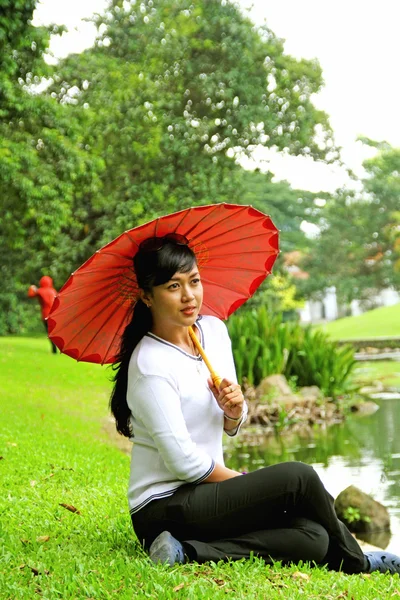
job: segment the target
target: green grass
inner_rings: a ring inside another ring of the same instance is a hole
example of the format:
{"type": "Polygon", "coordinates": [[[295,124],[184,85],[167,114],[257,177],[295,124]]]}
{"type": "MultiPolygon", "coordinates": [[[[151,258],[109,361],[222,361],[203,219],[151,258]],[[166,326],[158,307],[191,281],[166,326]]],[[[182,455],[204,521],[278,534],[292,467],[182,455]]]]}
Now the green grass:
{"type": "Polygon", "coordinates": [[[359,316],[342,318],[328,323],[320,327],[324,331],[330,335],[334,340],[345,339],[358,339],[375,337],[396,336],[400,336],[400,303],[395,305],[376,309],[368,311],[359,316]]]}
{"type": "Polygon", "coordinates": [[[119,451],[103,429],[110,387],[107,370],[98,366],[78,363],[65,356],[50,354],[47,339],[0,338],[0,374],[1,396],[0,445],[0,600],[63,599],[130,600],[136,598],[174,599],[221,598],[282,599],[351,598],[358,600],[390,598],[400,587],[399,577],[378,574],[350,576],[304,565],[283,568],[278,564],[268,567],[258,558],[235,563],[177,566],[171,569],[152,565],[137,544],[130,524],[126,495],[130,458],[119,451]],[[61,504],[71,505],[79,510],[79,514],[66,509],[61,504]]]}

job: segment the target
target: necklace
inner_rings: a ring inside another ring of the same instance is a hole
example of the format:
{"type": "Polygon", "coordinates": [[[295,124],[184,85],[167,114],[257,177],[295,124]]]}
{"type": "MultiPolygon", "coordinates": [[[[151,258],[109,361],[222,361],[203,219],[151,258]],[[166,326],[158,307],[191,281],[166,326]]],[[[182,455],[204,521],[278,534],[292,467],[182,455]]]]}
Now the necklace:
{"type": "Polygon", "coordinates": [[[199,375],[201,374],[201,369],[202,361],[200,357],[199,358],[199,353],[190,335],[189,337],[191,349],[191,354],[195,357],[196,361],[196,369],[199,375]]]}
{"type": "Polygon", "coordinates": [[[198,352],[193,341],[191,337],[189,335],[190,348],[190,352],[193,356],[197,357],[198,356],[198,352]]]}

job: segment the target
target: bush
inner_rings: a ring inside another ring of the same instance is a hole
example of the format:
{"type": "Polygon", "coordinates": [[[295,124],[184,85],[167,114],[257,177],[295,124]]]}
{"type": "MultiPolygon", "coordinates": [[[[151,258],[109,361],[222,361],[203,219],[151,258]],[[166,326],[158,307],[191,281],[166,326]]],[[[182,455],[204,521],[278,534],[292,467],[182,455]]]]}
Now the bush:
{"type": "Polygon", "coordinates": [[[339,346],[325,334],[319,331],[312,331],[311,327],[304,327],[295,321],[283,322],[281,314],[270,314],[265,307],[233,315],[229,320],[228,327],[232,341],[233,351],[239,380],[246,378],[250,384],[257,385],[264,378],[271,374],[279,373],[285,375],[287,379],[295,379],[299,386],[317,385],[326,396],[334,398],[352,390],[351,375],[355,366],[354,351],[350,346],[339,346]]]}
{"type": "Polygon", "coordinates": [[[12,334],[24,334],[28,333],[33,334],[41,332],[43,333],[44,329],[41,320],[40,307],[36,298],[30,299],[26,297],[26,289],[25,293],[10,291],[3,291],[0,295],[0,336],[4,336],[12,334]]]}
{"type": "Polygon", "coordinates": [[[288,377],[295,375],[299,386],[317,385],[323,391],[324,395],[334,398],[342,394],[355,390],[351,376],[355,366],[354,351],[351,346],[341,346],[329,339],[328,335],[320,331],[313,331],[308,326],[303,332],[303,336],[299,345],[299,338],[294,339],[297,346],[293,345],[285,374],[288,377]]]}

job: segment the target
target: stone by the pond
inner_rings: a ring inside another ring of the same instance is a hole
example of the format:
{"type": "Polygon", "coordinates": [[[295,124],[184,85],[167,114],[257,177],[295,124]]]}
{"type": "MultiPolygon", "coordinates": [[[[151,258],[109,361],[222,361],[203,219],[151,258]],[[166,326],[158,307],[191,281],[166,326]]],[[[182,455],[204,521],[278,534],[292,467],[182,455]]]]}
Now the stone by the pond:
{"type": "Polygon", "coordinates": [[[341,422],[344,418],[339,406],[335,403],[324,401],[322,393],[317,386],[302,387],[297,394],[293,393],[284,375],[276,374],[263,379],[257,387],[247,386],[244,392],[245,398],[249,407],[249,416],[245,426],[254,425],[263,425],[265,435],[269,435],[279,430],[281,433],[286,430],[297,431],[309,430],[316,426],[323,428],[330,424],[341,422]]]}
{"type": "Polygon", "coordinates": [[[254,402],[249,402],[249,413],[247,425],[258,424],[265,426],[265,434],[273,433],[277,427],[280,431],[288,429],[292,431],[301,431],[310,430],[316,425],[322,428],[329,424],[337,423],[343,421],[343,416],[336,404],[332,403],[325,403],[319,404],[312,400],[298,396],[290,395],[278,397],[273,401],[268,403],[254,402]]]}
{"type": "Polygon", "coordinates": [[[356,533],[365,532],[390,531],[390,517],[387,509],[381,504],[355,486],[349,486],[339,494],[335,501],[335,507],[338,517],[344,522],[352,532],[356,533]],[[357,519],[357,512],[361,518],[357,519]],[[350,510],[355,508],[355,512],[350,510]]]}
{"type": "Polygon", "coordinates": [[[314,385],[310,386],[307,386],[300,388],[299,393],[305,398],[318,400],[323,399],[323,395],[322,392],[318,386],[314,385]]]}
{"type": "Polygon", "coordinates": [[[383,549],[387,548],[391,540],[392,536],[391,531],[380,531],[376,532],[358,532],[357,534],[353,534],[357,539],[360,545],[366,544],[370,546],[373,545],[375,550],[380,548],[383,549]]]}
{"type": "Polygon", "coordinates": [[[367,416],[368,415],[373,414],[379,409],[379,405],[374,402],[370,401],[367,401],[355,404],[351,407],[351,411],[363,416],[367,416]]]}
{"type": "Polygon", "coordinates": [[[256,396],[259,401],[265,398],[267,399],[277,395],[291,395],[292,391],[284,375],[279,374],[275,374],[265,378],[259,384],[256,389],[256,396]]]}
{"type": "Polygon", "coordinates": [[[294,394],[285,376],[281,374],[275,374],[264,378],[254,390],[254,395],[253,399],[262,404],[269,404],[273,401],[290,408],[297,405],[303,405],[309,402],[316,402],[323,399],[323,395],[318,386],[307,386],[300,388],[297,394],[294,394]]]}

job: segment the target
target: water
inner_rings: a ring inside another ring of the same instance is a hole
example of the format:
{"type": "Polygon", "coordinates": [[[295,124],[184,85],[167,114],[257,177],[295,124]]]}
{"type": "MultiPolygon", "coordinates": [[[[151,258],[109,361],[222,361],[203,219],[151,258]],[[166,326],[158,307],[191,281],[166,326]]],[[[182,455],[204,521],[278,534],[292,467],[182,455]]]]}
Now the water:
{"type": "Polygon", "coordinates": [[[369,537],[366,541],[384,547],[389,551],[400,554],[400,401],[393,398],[376,401],[381,408],[370,416],[351,416],[343,423],[312,434],[266,437],[262,433],[262,429],[257,429],[257,433],[233,441],[229,440],[226,450],[226,462],[232,468],[251,471],[264,466],[290,460],[298,460],[312,465],[318,473],[328,491],[335,497],[344,489],[350,485],[354,485],[372,496],[389,510],[391,524],[391,534],[384,534],[378,538],[369,537]]]}

